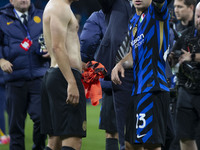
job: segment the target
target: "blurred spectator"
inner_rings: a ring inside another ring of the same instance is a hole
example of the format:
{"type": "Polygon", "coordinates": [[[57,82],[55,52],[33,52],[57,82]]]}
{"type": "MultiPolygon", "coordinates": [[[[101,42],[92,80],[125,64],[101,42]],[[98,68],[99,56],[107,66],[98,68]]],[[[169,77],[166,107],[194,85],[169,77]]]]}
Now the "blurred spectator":
{"type": "Polygon", "coordinates": [[[9,136],[6,135],[6,126],[5,126],[6,124],[5,119],[6,121],[5,116],[4,114],[6,109],[4,108],[6,108],[5,105],[6,100],[5,89],[5,83],[3,77],[3,72],[0,68],[0,144],[8,144],[9,142],[9,136]]]}
{"type": "Polygon", "coordinates": [[[34,144],[32,148],[34,150],[43,150],[45,143],[46,136],[41,134],[40,133],[40,114],[41,110],[40,105],[41,100],[40,96],[40,92],[42,78],[44,74],[49,67],[49,61],[47,58],[43,58],[44,54],[40,49],[40,45],[38,39],[43,32],[42,27],[42,19],[43,11],[35,8],[34,5],[30,5],[30,0],[23,1],[25,2],[21,4],[21,0],[10,0],[10,3],[9,3],[0,9],[0,65],[2,70],[4,71],[3,76],[5,80],[6,88],[6,104],[8,113],[9,123],[9,134],[11,139],[10,144],[10,150],[25,150],[24,136],[25,120],[28,112],[34,123],[33,136],[33,140],[34,144]]]}
{"type": "Polygon", "coordinates": [[[196,0],[174,0],[174,9],[175,15],[177,19],[178,21],[179,19],[179,23],[176,26],[176,28],[177,32],[181,32],[182,31],[188,27],[193,25],[194,23],[193,18],[193,14],[196,3],[196,0]]]}
{"type": "MultiPolygon", "coordinates": [[[[128,29],[129,18],[133,15],[134,7],[133,9],[131,8],[132,4],[132,0],[99,0],[100,5],[101,4],[103,12],[104,12],[107,25],[107,29],[100,45],[100,47],[97,54],[97,58],[96,60],[101,63],[105,66],[108,72],[106,78],[106,80],[110,80],[111,71],[116,63],[116,59],[117,55],[121,54],[118,50],[122,50],[123,57],[127,54],[124,50],[123,47],[124,49],[123,41],[127,35],[128,29]]],[[[114,101],[114,105],[116,116],[117,125],[117,129],[119,137],[120,150],[124,150],[125,148],[125,137],[124,135],[127,112],[130,101],[130,96],[132,92],[133,79],[132,78],[133,74],[133,70],[128,68],[125,72],[125,78],[121,79],[123,80],[122,85],[116,85],[112,84],[113,93],[114,101]]]]}
{"type": "MultiPolygon", "coordinates": [[[[100,11],[93,12],[86,22],[83,29],[80,37],[81,47],[81,54],[82,60],[85,64],[89,61],[95,60],[95,56],[96,52],[105,33],[106,29],[105,16],[101,9],[100,11]]],[[[100,113],[99,125],[99,129],[102,129],[106,131],[106,150],[119,150],[118,145],[118,137],[116,123],[116,119],[113,101],[112,86],[112,85],[111,81],[109,81],[101,80],[101,85],[103,92],[102,105],[100,113]]]]}
{"type": "MultiPolygon", "coordinates": [[[[200,114],[199,109],[200,111],[199,105],[200,107],[199,98],[200,91],[199,84],[200,80],[197,76],[193,76],[195,72],[200,72],[199,65],[199,61],[198,57],[200,52],[200,47],[198,42],[199,40],[199,34],[200,30],[199,23],[200,7],[200,3],[196,6],[195,19],[195,25],[187,28],[183,31],[181,37],[178,39],[173,48],[173,52],[170,56],[176,60],[175,62],[179,61],[180,66],[178,73],[178,89],[177,112],[177,118],[176,130],[178,139],[180,139],[180,145],[182,150],[197,150],[196,140],[197,139],[197,143],[199,143],[199,118],[200,114]],[[180,54],[180,56],[177,55],[180,54]]],[[[187,2],[193,2],[193,10],[195,7],[195,1],[189,0],[187,2]]]]}

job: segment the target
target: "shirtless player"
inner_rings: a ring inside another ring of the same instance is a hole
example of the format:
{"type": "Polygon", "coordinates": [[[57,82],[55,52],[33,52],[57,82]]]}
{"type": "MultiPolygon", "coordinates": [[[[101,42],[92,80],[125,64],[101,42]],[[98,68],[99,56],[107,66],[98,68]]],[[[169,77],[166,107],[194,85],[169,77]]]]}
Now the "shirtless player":
{"type": "Polygon", "coordinates": [[[47,48],[51,58],[51,68],[47,72],[43,80],[42,101],[41,132],[49,135],[48,144],[45,150],[55,150],[59,149],[64,150],[80,150],[82,141],[82,137],[86,137],[86,104],[84,90],[81,80],[82,63],[81,61],[79,40],[77,32],[78,30],[78,23],[70,7],[71,3],[78,0],[50,0],[46,6],[43,17],[43,24],[44,36],[47,48]]]}

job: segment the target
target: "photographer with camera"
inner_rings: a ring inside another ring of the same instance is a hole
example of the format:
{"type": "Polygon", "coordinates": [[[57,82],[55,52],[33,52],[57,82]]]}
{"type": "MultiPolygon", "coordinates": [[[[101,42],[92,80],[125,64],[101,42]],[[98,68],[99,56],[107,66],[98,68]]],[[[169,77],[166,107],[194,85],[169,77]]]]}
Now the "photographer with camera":
{"type": "Polygon", "coordinates": [[[197,137],[196,132],[197,127],[200,122],[200,100],[199,102],[200,96],[200,3],[198,3],[196,7],[195,17],[194,21],[195,25],[185,30],[182,35],[177,41],[172,49],[171,57],[179,53],[181,57],[173,57],[175,61],[179,63],[178,80],[178,84],[177,82],[178,88],[177,107],[176,126],[176,130],[177,136],[180,140],[180,144],[181,150],[197,150],[196,137],[197,137]]]}
{"type": "Polygon", "coordinates": [[[195,6],[197,1],[195,0],[174,0],[174,9],[175,15],[177,20],[179,20],[179,23],[177,23],[175,29],[176,27],[176,31],[181,33],[182,31],[191,26],[194,24],[193,19],[194,12],[195,6]]]}
{"type": "MultiPolygon", "coordinates": [[[[174,13],[177,20],[178,21],[180,22],[176,23],[172,20],[170,23],[170,29],[171,29],[170,33],[170,37],[172,41],[170,41],[170,47],[172,47],[176,40],[177,41],[179,39],[182,34],[183,31],[190,27],[194,25],[194,12],[197,1],[198,0],[174,0],[174,13]]],[[[181,53],[180,51],[176,51],[177,53],[173,56],[177,56],[178,57],[181,53]]],[[[173,60],[170,60],[170,61],[172,64],[170,65],[173,65],[173,60]]]]}

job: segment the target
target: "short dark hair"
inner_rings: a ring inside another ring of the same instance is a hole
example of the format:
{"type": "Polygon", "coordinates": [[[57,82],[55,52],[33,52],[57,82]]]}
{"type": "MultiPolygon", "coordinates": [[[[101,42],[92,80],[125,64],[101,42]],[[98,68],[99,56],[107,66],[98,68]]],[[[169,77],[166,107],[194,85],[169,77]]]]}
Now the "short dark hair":
{"type": "Polygon", "coordinates": [[[189,6],[193,5],[196,6],[197,0],[183,0],[185,5],[189,6]]]}

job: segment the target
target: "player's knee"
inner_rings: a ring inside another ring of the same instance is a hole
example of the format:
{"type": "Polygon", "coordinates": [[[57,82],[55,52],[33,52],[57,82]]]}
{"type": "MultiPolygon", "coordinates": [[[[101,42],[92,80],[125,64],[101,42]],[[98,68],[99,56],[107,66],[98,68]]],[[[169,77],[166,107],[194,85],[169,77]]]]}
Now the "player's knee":
{"type": "Polygon", "coordinates": [[[195,140],[187,139],[181,139],[180,142],[182,144],[188,145],[192,145],[196,143],[195,140]]]}
{"type": "Polygon", "coordinates": [[[118,139],[118,133],[117,132],[115,133],[110,133],[106,132],[106,138],[113,138],[118,139]]]}
{"type": "Polygon", "coordinates": [[[59,137],[55,136],[49,136],[48,143],[48,145],[47,146],[53,150],[60,150],[62,145],[61,146],[62,142],[61,144],[61,139],[59,137]]]}
{"type": "Polygon", "coordinates": [[[134,146],[130,143],[126,141],[125,142],[125,149],[128,150],[134,150],[133,147],[134,146]]]}
{"type": "Polygon", "coordinates": [[[66,146],[74,148],[76,150],[80,150],[82,145],[82,139],[78,137],[71,137],[69,138],[63,139],[62,142],[62,146],[66,146]]]}
{"type": "Polygon", "coordinates": [[[157,150],[161,150],[161,144],[144,144],[144,148],[148,149],[157,150]]]}

